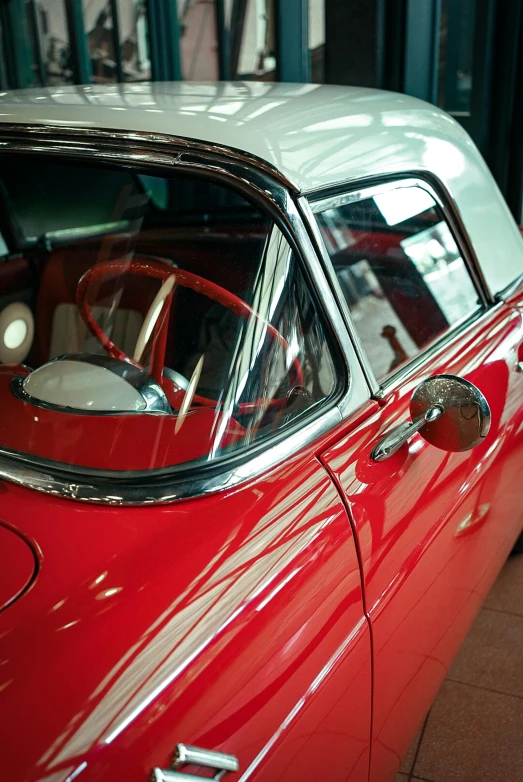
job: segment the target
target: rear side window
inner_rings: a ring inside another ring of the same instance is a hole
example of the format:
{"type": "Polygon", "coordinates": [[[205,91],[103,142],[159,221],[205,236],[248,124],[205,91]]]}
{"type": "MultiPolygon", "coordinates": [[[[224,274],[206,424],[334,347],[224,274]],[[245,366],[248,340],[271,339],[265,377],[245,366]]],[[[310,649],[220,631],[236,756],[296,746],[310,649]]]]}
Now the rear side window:
{"type": "Polygon", "coordinates": [[[428,345],[477,311],[481,306],[480,298],[442,211],[431,194],[421,186],[398,186],[378,192],[374,187],[368,196],[326,209],[316,214],[319,227],[357,330],[377,380],[381,381],[396,369],[419,353],[428,345]]]}

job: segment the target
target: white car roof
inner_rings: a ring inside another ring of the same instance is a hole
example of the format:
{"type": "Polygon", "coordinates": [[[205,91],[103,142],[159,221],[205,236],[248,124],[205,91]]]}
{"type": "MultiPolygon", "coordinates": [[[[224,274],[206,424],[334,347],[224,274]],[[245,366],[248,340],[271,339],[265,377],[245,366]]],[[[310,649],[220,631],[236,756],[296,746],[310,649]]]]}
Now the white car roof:
{"type": "Polygon", "coordinates": [[[465,226],[471,237],[491,291],[499,292],[523,272],[523,241],[488,169],[468,135],[454,119],[436,107],[405,95],[369,89],[309,84],[156,82],[135,84],[68,86],[0,93],[0,123],[20,123],[158,133],[199,140],[243,150],[276,168],[299,193],[311,193],[337,184],[371,179],[388,174],[429,172],[438,178],[457,204],[465,226]]]}

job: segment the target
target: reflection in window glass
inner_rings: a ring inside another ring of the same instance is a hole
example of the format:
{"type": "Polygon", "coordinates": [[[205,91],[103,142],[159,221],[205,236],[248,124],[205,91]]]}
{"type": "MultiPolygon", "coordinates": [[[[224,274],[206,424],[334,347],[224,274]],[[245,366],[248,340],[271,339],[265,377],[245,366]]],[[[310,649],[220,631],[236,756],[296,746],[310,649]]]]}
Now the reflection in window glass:
{"type": "Polygon", "coordinates": [[[73,82],[73,72],[71,67],[69,37],[65,9],[63,0],[39,0],[35,3],[40,45],[40,49],[46,72],[46,82],[49,87],[73,82]]]}
{"type": "Polygon", "coordinates": [[[186,81],[218,80],[218,50],[215,0],[177,0],[178,15],[180,27],[180,51],[182,70],[182,76],[186,81]]]}
{"type": "Polygon", "coordinates": [[[84,21],[88,42],[89,55],[91,60],[92,76],[93,83],[111,83],[117,81],[117,66],[112,14],[111,9],[111,4],[105,0],[83,0],[84,21]]]}
{"type": "Polygon", "coordinates": [[[8,89],[8,80],[6,68],[6,64],[4,42],[4,28],[0,19],[0,88],[3,90],[8,89]]]}
{"type": "MultiPolygon", "coordinates": [[[[298,258],[271,217],[237,191],[208,179],[175,173],[167,178],[145,175],[139,170],[9,155],[0,158],[0,193],[6,225],[17,225],[25,238],[22,251],[14,256],[15,265],[35,263],[33,279],[21,278],[19,293],[35,303],[35,334],[24,355],[35,372],[66,353],[73,360],[71,396],[62,396],[63,382],[54,383],[49,402],[63,405],[62,411],[49,413],[58,427],[72,410],[89,410],[74,437],[50,438],[48,425],[24,404],[17,408],[28,428],[7,426],[8,412],[0,418],[0,446],[80,466],[125,471],[179,466],[191,462],[202,465],[266,440],[330,403],[344,382],[319,309],[298,258]],[[146,399],[121,407],[129,370],[140,375],[140,387],[153,385],[162,408],[146,408],[146,399]],[[116,366],[122,383],[114,391],[115,374],[108,386],[93,384],[81,402],[85,366],[116,366]],[[93,441],[93,426],[99,426],[100,448],[87,448],[93,441]]],[[[13,366],[0,376],[5,388],[13,376],[24,377],[27,369],[13,366]]],[[[14,297],[17,277],[6,270],[4,277],[11,287],[0,292],[14,297]]]]}
{"type": "Polygon", "coordinates": [[[476,312],[481,304],[458,247],[441,211],[430,193],[419,187],[406,187],[385,191],[374,196],[324,211],[316,216],[319,226],[357,330],[377,379],[381,380],[458,322],[476,312]]]}
{"type": "Polygon", "coordinates": [[[19,21],[24,32],[25,43],[26,71],[24,82],[24,86],[43,86],[45,83],[45,73],[38,32],[38,26],[37,11],[34,0],[25,0],[25,8],[26,16],[19,21]]]}
{"type": "Polygon", "coordinates": [[[311,83],[324,83],[325,79],[325,41],[326,37],[325,28],[325,0],[309,0],[308,5],[309,22],[308,25],[310,68],[311,83]]]}
{"type": "Polygon", "coordinates": [[[441,15],[439,70],[439,87],[438,106],[457,116],[468,116],[471,111],[474,37],[476,16],[476,0],[443,0],[441,15]]]}
{"type": "Polygon", "coordinates": [[[121,61],[124,81],[134,81],[149,80],[151,76],[151,65],[149,56],[146,0],[117,0],[121,61]]]}
{"type": "Polygon", "coordinates": [[[227,16],[229,23],[230,55],[230,71],[232,79],[274,81],[276,77],[275,9],[275,0],[229,0],[226,6],[227,16]]]}

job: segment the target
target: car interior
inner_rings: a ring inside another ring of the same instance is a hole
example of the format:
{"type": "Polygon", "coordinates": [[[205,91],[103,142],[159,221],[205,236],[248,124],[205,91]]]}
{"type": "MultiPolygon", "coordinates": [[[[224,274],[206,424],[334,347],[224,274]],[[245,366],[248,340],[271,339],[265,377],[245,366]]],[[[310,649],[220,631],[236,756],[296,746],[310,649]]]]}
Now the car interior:
{"type": "MultiPolygon", "coordinates": [[[[112,356],[144,367],[162,387],[174,415],[205,407],[221,412],[229,406],[233,435],[222,438],[224,447],[243,445],[270,433],[331,396],[340,385],[328,350],[320,360],[318,346],[326,344],[323,327],[294,254],[270,218],[236,191],[205,179],[179,175],[170,179],[143,175],[132,170],[30,156],[11,156],[0,159],[0,363],[38,369],[63,356],[112,356]],[[174,290],[168,295],[162,293],[174,278],[174,290]]],[[[209,435],[202,446],[206,457],[211,448],[209,435]]],[[[209,426],[220,429],[215,420],[209,426]]]]}

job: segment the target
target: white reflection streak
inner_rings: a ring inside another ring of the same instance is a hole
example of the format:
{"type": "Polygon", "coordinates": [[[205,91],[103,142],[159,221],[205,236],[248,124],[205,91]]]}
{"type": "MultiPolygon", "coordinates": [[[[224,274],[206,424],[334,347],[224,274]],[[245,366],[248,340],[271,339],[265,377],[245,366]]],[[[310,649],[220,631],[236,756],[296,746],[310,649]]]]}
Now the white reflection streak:
{"type": "MultiPolygon", "coordinates": [[[[276,577],[282,568],[281,562],[285,558],[289,560],[302,550],[315,538],[318,533],[332,521],[331,517],[327,517],[294,539],[283,549],[279,548],[252,567],[253,572],[241,574],[235,584],[231,585],[230,589],[226,588],[230,595],[237,591],[237,599],[243,602],[232,612],[226,616],[218,628],[208,627],[204,620],[201,629],[205,637],[203,641],[186,656],[185,646],[192,644],[190,636],[185,638],[167,659],[162,663],[161,669],[165,668],[173,657],[182,656],[182,661],[168,676],[160,680],[157,685],[104,740],[106,744],[110,743],[155,699],[172,683],[218,634],[222,632],[252,601],[254,597],[254,593],[249,594],[250,582],[252,578],[258,576],[256,572],[269,566],[265,574],[270,577],[270,569],[276,568],[276,577]]],[[[194,603],[186,607],[185,612],[188,620],[193,624],[195,614],[197,610],[194,603]]],[[[180,613],[175,618],[178,625],[183,624],[180,613]]],[[[223,613],[227,613],[228,608],[226,604],[220,608],[223,613]]],[[[195,631],[197,625],[204,617],[200,616],[193,627],[195,631]]],[[[263,551],[267,548],[267,541],[260,546],[263,551]]],[[[251,554],[255,554],[256,548],[251,546],[251,554]]],[[[218,614],[216,602],[213,610],[218,614]]],[[[159,670],[156,678],[160,678],[162,674],[159,670]]],[[[234,564],[229,562],[229,567],[234,564]]],[[[268,583],[266,579],[264,587],[268,583]]]]}
{"type": "Polygon", "coordinates": [[[88,764],[84,761],[79,765],[73,773],[66,778],[65,782],[71,782],[75,779],[86,769],[88,764]]]}
{"type": "MultiPolygon", "coordinates": [[[[213,460],[218,452],[236,405],[240,400],[266,339],[268,327],[283,294],[290,267],[290,249],[282,234],[277,227],[273,226],[266,253],[254,288],[255,292],[252,308],[259,315],[254,315],[248,320],[244,338],[236,346],[232,365],[231,377],[236,377],[236,381],[230,382],[224,402],[222,412],[207,460],[213,460]],[[277,279],[276,289],[273,285],[277,279]]],[[[286,363],[291,364],[293,359],[286,356],[286,363]]]]}
{"type": "Polygon", "coordinates": [[[244,121],[246,122],[256,118],[269,111],[282,105],[283,105],[284,101],[272,101],[274,102],[269,102],[264,105],[246,116],[244,121]]]}
{"type": "MultiPolygon", "coordinates": [[[[307,491],[301,482],[290,495],[270,513],[262,517],[242,547],[226,560],[210,578],[203,591],[180,610],[176,611],[168,622],[131,662],[120,677],[116,679],[104,697],[65,744],[54,760],[55,764],[86,751],[103,724],[108,730],[120,715],[123,721],[107,736],[112,741],[121,731],[121,723],[129,724],[129,718],[121,713],[140,714],[143,708],[143,690],[151,687],[155,693],[160,692],[173,680],[172,664],[176,675],[185,668],[187,657],[192,661],[217,633],[217,628],[228,625],[237,612],[276,577],[287,563],[292,561],[332,520],[332,516],[323,517],[332,498],[331,493],[323,485],[313,486],[307,491]],[[317,522],[307,528],[312,507],[317,522]],[[281,540],[286,529],[294,532],[290,540],[281,540]],[[267,524],[268,519],[273,519],[272,525],[267,524]],[[275,550],[267,553],[275,545],[275,550]]],[[[150,703],[150,695],[145,695],[146,702],[150,703]]]]}
{"type": "MultiPolygon", "coordinates": [[[[113,732],[106,737],[104,743],[109,744],[130,724],[135,720],[137,716],[159,696],[189,665],[205,648],[208,644],[214,640],[214,635],[211,635],[201,644],[165,679],[131,712],[121,724],[117,726],[113,732]]],[[[256,590],[247,601],[246,601],[233,612],[229,616],[216,631],[217,635],[227,628],[247,607],[261,590],[256,590]]],[[[274,598],[277,593],[283,589],[286,585],[302,568],[300,567],[291,572],[268,596],[257,608],[258,611],[265,607],[268,602],[274,598]]],[[[263,585],[264,589],[268,582],[263,585]]]]}
{"type": "Polygon", "coordinates": [[[286,585],[291,580],[299,573],[302,568],[300,567],[292,571],[260,604],[256,609],[257,611],[261,611],[286,585]]]}
{"type": "Polygon", "coordinates": [[[309,698],[319,687],[343,655],[349,646],[366,623],[364,615],[354,627],[349,635],[322,669],[312,683],[307,691],[300,699],[289,713],[278,729],[273,735],[241,777],[239,782],[243,782],[249,778],[269,753],[299,712],[307,702],[309,698]]]}
{"type": "MultiPolygon", "coordinates": [[[[210,643],[214,640],[215,635],[220,633],[239,616],[252,601],[255,595],[251,595],[251,597],[241,605],[233,612],[229,616],[214,633],[208,637],[187,657],[183,661],[171,674],[158,684],[156,688],[141,702],[137,706],[105,739],[104,744],[110,744],[130,724],[173,682],[206,647],[210,643]]],[[[297,568],[279,584],[257,608],[258,611],[265,607],[265,606],[302,568],[297,568]]]]}

